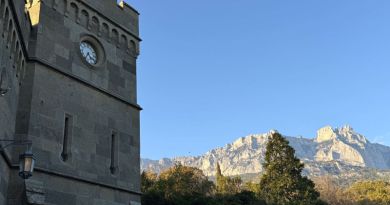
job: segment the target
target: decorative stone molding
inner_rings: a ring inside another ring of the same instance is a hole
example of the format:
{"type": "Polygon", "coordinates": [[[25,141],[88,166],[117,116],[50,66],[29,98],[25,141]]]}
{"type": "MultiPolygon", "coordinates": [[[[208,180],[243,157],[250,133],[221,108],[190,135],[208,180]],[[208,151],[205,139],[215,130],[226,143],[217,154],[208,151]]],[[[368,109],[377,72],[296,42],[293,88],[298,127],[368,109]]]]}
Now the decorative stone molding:
{"type": "MultiPolygon", "coordinates": [[[[122,49],[132,56],[136,58],[139,54],[139,47],[138,43],[140,40],[137,36],[127,29],[124,28],[105,17],[96,11],[85,5],[82,1],[76,0],[41,0],[44,4],[68,18],[74,21],[92,33],[104,39],[108,42],[115,45],[117,48],[122,49]]],[[[125,3],[121,1],[120,7],[128,9],[125,3]]]]}
{"type": "MultiPolygon", "coordinates": [[[[24,78],[25,68],[25,56],[22,42],[22,38],[16,28],[16,23],[17,21],[12,14],[10,5],[9,0],[0,0],[0,30],[2,34],[0,38],[0,45],[5,45],[0,54],[0,66],[5,69],[5,73],[14,73],[20,84],[22,79],[24,78]]],[[[11,88],[6,88],[1,88],[2,90],[0,92],[3,94],[11,88]]],[[[3,75],[1,84],[4,84],[5,78],[3,75]]],[[[27,3],[26,5],[31,5],[27,3]]]]}

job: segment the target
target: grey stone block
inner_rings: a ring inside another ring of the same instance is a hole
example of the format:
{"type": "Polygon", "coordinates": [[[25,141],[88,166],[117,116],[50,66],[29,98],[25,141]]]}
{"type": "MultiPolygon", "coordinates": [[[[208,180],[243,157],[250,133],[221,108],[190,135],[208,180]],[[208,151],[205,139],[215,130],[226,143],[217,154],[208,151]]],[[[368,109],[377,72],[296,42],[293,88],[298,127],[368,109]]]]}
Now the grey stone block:
{"type": "Polygon", "coordinates": [[[67,193],[59,192],[52,190],[49,189],[48,191],[47,189],[46,200],[49,204],[50,203],[57,205],[65,205],[76,204],[77,200],[75,199],[77,199],[76,195],[67,193]]]}

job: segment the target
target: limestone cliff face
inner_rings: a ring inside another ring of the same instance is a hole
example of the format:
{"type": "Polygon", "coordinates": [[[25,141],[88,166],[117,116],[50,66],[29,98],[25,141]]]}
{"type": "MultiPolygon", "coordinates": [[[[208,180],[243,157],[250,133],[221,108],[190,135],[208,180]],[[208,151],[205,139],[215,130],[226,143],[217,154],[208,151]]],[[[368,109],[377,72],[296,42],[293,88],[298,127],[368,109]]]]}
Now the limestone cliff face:
{"type": "Polygon", "coordinates": [[[365,137],[354,132],[353,129],[348,126],[346,126],[340,129],[333,129],[329,126],[321,129],[317,132],[317,136],[315,140],[319,148],[315,156],[316,161],[342,161],[348,164],[358,166],[366,166],[362,151],[367,143],[365,137]]]}
{"type": "MultiPolygon", "coordinates": [[[[286,137],[292,146],[296,150],[296,154],[306,165],[306,172],[311,175],[333,174],[358,168],[390,169],[390,147],[382,145],[370,143],[364,136],[356,132],[349,126],[345,126],[341,128],[334,128],[328,126],[318,130],[316,138],[312,139],[292,137],[286,137]]],[[[217,161],[219,162],[222,170],[225,175],[238,175],[259,173],[263,171],[262,165],[264,158],[266,145],[269,137],[272,131],[270,133],[254,135],[250,135],[246,137],[240,138],[234,142],[223,147],[214,149],[201,156],[193,157],[179,157],[171,159],[155,160],[142,160],[141,169],[159,172],[179,162],[184,165],[197,167],[203,170],[206,175],[210,176],[214,175],[217,161]]]]}

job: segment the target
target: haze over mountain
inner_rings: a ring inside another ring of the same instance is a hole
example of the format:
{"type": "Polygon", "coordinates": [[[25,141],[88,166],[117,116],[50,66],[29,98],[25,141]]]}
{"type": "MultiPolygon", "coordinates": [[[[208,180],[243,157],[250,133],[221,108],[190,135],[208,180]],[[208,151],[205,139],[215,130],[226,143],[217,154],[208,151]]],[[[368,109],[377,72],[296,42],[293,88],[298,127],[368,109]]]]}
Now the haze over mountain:
{"type": "MultiPolygon", "coordinates": [[[[353,127],[347,126],[340,128],[334,128],[327,126],[318,130],[316,138],[311,139],[300,137],[295,137],[285,136],[292,146],[296,151],[296,156],[300,158],[305,164],[305,173],[312,176],[327,175],[333,175],[337,176],[342,174],[355,175],[361,175],[364,171],[371,170],[377,170],[376,173],[380,173],[380,170],[390,170],[390,147],[375,143],[371,143],[365,136],[354,131],[353,127]]],[[[211,176],[215,175],[216,162],[220,163],[223,174],[230,176],[239,175],[257,174],[263,171],[262,165],[266,149],[266,145],[269,137],[274,130],[272,130],[268,133],[251,135],[237,139],[236,141],[223,147],[214,149],[200,156],[194,156],[178,157],[171,159],[166,158],[159,160],[142,159],[141,164],[141,170],[150,170],[158,173],[165,169],[170,167],[179,162],[184,165],[200,168],[206,175],[211,176]]]]}

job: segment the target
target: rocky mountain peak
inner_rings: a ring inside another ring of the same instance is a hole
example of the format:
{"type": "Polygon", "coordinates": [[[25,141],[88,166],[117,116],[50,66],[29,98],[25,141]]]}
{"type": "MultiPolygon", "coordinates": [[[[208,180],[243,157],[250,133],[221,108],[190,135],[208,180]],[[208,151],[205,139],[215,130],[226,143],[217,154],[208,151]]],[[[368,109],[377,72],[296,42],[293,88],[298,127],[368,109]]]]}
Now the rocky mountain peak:
{"type": "Polygon", "coordinates": [[[315,142],[319,143],[332,140],[337,138],[337,135],[334,129],[330,126],[327,126],[322,128],[317,131],[317,137],[315,138],[315,142]]]}
{"type": "Polygon", "coordinates": [[[369,142],[364,136],[354,131],[354,130],[351,126],[347,125],[345,125],[339,129],[335,129],[335,133],[336,132],[338,136],[342,137],[347,140],[348,143],[352,144],[356,144],[362,148],[369,142]]]}
{"type": "Polygon", "coordinates": [[[369,141],[362,135],[356,132],[355,131],[350,125],[345,125],[340,128],[333,128],[330,126],[326,126],[322,128],[317,131],[317,137],[315,138],[315,142],[320,143],[332,140],[341,140],[349,144],[356,144],[361,147],[363,148],[369,141]]]}
{"type": "MultiPolygon", "coordinates": [[[[390,147],[377,144],[371,144],[362,134],[356,133],[351,126],[347,125],[340,128],[333,128],[329,125],[318,130],[316,138],[314,139],[299,137],[291,137],[285,136],[296,151],[296,155],[306,164],[306,169],[307,173],[316,175],[337,173],[343,170],[350,170],[354,167],[384,169],[390,169],[390,147]]],[[[218,161],[224,174],[229,176],[258,173],[263,170],[262,163],[264,159],[266,149],[266,145],[271,134],[278,131],[272,130],[267,133],[261,134],[254,134],[244,137],[239,138],[232,143],[222,147],[211,150],[200,156],[177,157],[177,158],[157,160],[142,160],[141,169],[159,172],[173,165],[178,162],[184,165],[197,167],[204,171],[206,175],[211,176],[215,174],[215,166],[218,161]]]]}

